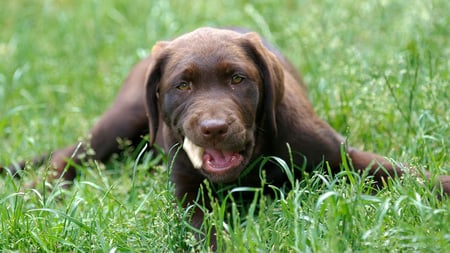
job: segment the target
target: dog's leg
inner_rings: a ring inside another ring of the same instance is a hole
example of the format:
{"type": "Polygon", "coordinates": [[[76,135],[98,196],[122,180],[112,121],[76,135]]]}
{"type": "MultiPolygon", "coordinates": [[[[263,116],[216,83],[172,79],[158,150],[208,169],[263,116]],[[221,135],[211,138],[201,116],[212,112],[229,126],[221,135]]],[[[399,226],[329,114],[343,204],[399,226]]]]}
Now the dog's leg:
{"type": "MultiPolygon", "coordinates": [[[[148,126],[148,122],[145,109],[144,97],[146,72],[147,67],[151,60],[150,56],[134,66],[124,83],[114,102],[90,131],[89,143],[85,144],[76,144],[54,151],[51,156],[50,163],[51,168],[56,172],[53,177],[58,178],[62,176],[67,180],[72,180],[75,176],[76,172],[73,165],[80,163],[83,159],[92,159],[100,161],[104,161],[113,153],[119,151],[119,147],[118,138],[133,140],[138,140],[141,134],[146,133],[148,126]]],[[[19,169],[23,169],[25,163],[21,163],[17,166],[11,166],[10,171],[15,172],[19,169]]],[[[35,163],[41,162],[49,156],[44,156],[34,160],[35,163]]]]}
{"type": "MultiPolygon", "coordinates": [[[[405,173],[400,166],[391,162],[384,158],[379,155],[359,150],[352,148],[347,149],[347,153],[355,170],[359,172],[367,171],[369,174],[373,176],[378,185],[381,186],[388,178],[401,177],[405,173]]],[[[443,191],[446,195],[450,196],[450,176],[438,176],[435,178],[436,187],[442,187],[443,191]]],[[[432,180],[431,176],[429,172],[424,172],[424,175],[427,180],[432,180]]],[[[409,169],[409,173],[417,173],[413,170],[409,169]]],[[[419,177],[421,175],[415,175],[419,177]]]]}
{"type": "Polygon", "coordinates": [[[148,57],[134,66],[121,88],[115,100],[108,110],[103,114],[99,120],[91,130],[88,145],[74,145],[54,152],[51,159],[51,164],[55,169],[58,172],[56,176],[60,176],[65,169],[67,170],[64,175],[64,179],[71,180],[75,177],[75,171],[72,165],[67,169],[67,160],[72,157],[71,162],[76,164],[80,162],[82,157],[89,158],[100,161],[104,161],[112,154],[119,151],[119,146],[118,139],[138,140],[141,134],[146,132],[148,122],[145,109],[145,88],[146,70],[151,60],[150,57],[148,57]]]}
{"type": "MultiPolygon", "coordinates": [[[[298,134],[296,139],[291,139],[292,150],[297,150],[306,157],[311,166],[325,160],[329,163],[333,173],[340,173],[342,166],[342,160],[341,153],[342,147],[352,167],[356,172],[365,173],[372,176],[378,187],[382,187],[388,178],[399,178],[406,173],[412,173],[419,177],[421,176],[418,172],[411,169],[407,171],[402,170],[408,166],[401,166],[398,164],[394,164],[387,159],[379,155],[373,153],[360,150],[346,145],[346,140],[324,121],[317,118],[314,120],[304,118],[295,128],[297,133],[304,133],[298,134]]],[[[424,172],[425,179],[436,181],[436,187],[442,187],[443,191],[446,195],[450,196],[450,176],[437,176],[432,179],[430,173],[424,172]]],[[[287,139],[282,131],[279,135],[287,139]]],[[[282,125],[280,129],[287,129],[287,126],[282,125]]]]}

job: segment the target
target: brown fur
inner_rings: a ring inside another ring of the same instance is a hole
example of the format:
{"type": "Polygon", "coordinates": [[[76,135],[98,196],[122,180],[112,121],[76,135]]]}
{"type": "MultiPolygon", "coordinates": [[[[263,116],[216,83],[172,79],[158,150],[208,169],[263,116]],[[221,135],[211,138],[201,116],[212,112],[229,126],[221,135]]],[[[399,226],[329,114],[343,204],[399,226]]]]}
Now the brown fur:
{"type": "MultiPolygon", "coordinates": [[[[176,157],[171,177],[176,186],[176,195],[180,200],[185,198],[185,206],[195,200],[200,186],[205,178],[214,183],[228,183],[235,182],[249,163],[262,155],[277,156],[286,160],[290,158],[287,146],[289,143],[296,164],[307,164],[306,168],[311,171],[323,162],[327,162],[334,173],[339,172],[341,164],[341,148],[345,140],[324,121],[317,116],[307,98],[300,76],[289,62],[277,51],[264,43],[256,33],[245,33],[222,29],[202,28],[167,42],[159,42],[153,49],[152,54],[135,66],[130,73],[112,106],[108,109],[91,131],[90,147],[95,151],[94,159],[104,161],[113,153],[118,151],[117,137],[138,141],[142,134],[149,133],[151,145],[156,144],[168,151],[177,144],[182,144],[186,137],[199,148],[193,153],[210,152],[210,156],[201,156],[204,165],[199,169],[193,167],[185,152],[181,150],[176,157]],[[220,166],[231,167],[224,169],[215,169],[220,166]]],[[[382,182],[387,176],[402,175],[402,171],[381,156],[346,146],[345,153],[356,171],[369,171],[377,182],[382,182]]],[[[75,146],[54,151],[51,161],[52,166],[61,174],[69,157],[74,157],[74,162],[78,163],[77,155],[85,152],[83,146],[74,154],[75,146]]],[[[286,176],[278,167],[265,166],[268,183],[280,185],[286,182],[286,176]]],[[[239,179],[242,185],[259,186],[259,175],[254,171],[239,179]]],[[[450,194],[450,176],[442,176],[438,181],[445,193],[450,194]]],[[[191,222],[197,227],[202,223],[203,213],[196,209],[191,222]]],[[[71,167],[64,177],[70,181],[75,177],[75,170],[71,167]]]]}

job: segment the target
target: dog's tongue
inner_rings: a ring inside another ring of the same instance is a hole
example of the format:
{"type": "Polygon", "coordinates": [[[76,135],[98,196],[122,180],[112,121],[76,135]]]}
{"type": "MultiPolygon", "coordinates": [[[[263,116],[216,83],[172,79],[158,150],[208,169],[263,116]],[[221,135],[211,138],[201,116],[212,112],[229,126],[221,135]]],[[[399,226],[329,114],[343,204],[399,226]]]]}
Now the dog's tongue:
{"type": "Polygon", "coordinates": [[[211,148],[206,148],[204,151],[202,159],[203,159],[203,163],[206,170],[213,171],[213,172],[222,171],[228,170],[233,168],[239,166],[243,159],[242,155],[238,153],[219,150],[211,148]]]}

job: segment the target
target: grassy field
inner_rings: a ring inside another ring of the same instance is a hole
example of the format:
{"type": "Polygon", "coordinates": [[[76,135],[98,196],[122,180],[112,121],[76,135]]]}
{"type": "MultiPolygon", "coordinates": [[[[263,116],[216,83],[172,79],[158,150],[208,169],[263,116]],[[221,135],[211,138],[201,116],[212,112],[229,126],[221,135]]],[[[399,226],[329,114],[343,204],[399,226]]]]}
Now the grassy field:
{"type": "MultiPolygon", "coordinates": [[[[7,164],[71,144],[83,137],[113,99],[131,66],[146,54],[156,41],[167,39],[201,26],[243,26],[259,32],[286,54],[303,74],[308,84],[309,94],[318,113],[347,137],[352,145],[380,153],[397,161],[425,168],[436,174],[450,174],[450,14],[450,1],[441,0],[377,1],[329,0],[249,1],[238,0],[216,1],[87,1],[61,0],[47,1],[19,0],[1,2],[0,15],[0,164],[7,164]]],[[[65,190],[38,191],[24,188],[27,183],[43,176],[46,171],[34,172],[32,167],[22,179],[0,176],[0,249],[12,252],[157,252],[206,251],[205,244],[195,241],[191,228],[182,220],[186,213],[174,205],[173,187],[169,182],[166,168],[153,166],[156,158],[148,154],[138,158],[131,151],[129,156],[115,157],[105,165],[93,164],[80,168],[81,174],[72,188],[65,190]],[[148,166],[155,167],[155,173],[147,173],[148,166]]],[[[233,202],[228,209],[222,204],[216,203],[206,222],[219,228],[218,243],[229,252],[443,252],[450,248],[450,200],[440,201],[418,181],[407,177],[402,184],[394,182],[386,189],[374,195],[368,194],[362,178],[355,177],[353,183],[343,184],[344,176],[330,178],[318,173],[300,182],[292,182],[294,190],[287,192],[277,191],[279,198],[259,198],[245,210],[233,202]]]]}

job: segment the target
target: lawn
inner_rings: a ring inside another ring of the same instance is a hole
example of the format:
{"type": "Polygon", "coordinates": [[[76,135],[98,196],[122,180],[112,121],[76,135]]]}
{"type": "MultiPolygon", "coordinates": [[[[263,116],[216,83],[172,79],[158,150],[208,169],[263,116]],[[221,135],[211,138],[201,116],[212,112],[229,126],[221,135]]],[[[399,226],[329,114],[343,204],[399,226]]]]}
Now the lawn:
{"type": "MultiPolygon", "coordinates": [[[[147,54],[156,41],[168,39],[201,26],[243,26],[258,32],[284,52],[302,73],[308,85],[309,95],[319,115],[347,137],[352,145],[382,154],[396,161],[427,169],[434,174],[450,174],[450,0],[406,0],[334,1],[330,0],[248,1],[239,0],[215,1],[132,1],[19,0],[1,2],[0,14],[0,164],[6,164],[35,156],[72,143],[83,138],[112,100],[131,66],[147,54]]],[[[392,182],[380,192],[370,195],[362,177],[329,176],[324,171],[299,181],[291,182],[292,191],[275,190],[277,198],[259,197],[262,189],[254,189],[256,197],[249,205],[243,206],[229,198],[213,204],[213,211],[208,214],[205,225],[218,227],[218,245],[228,252],[443,252],[450,248],[450,199],[439,200],[424,182],[407,177],[401,182],[392,182]]],[[[195,241],[192,228],[182,220],[187,212],[174,205],[173,186],[169,181],[166,167],[156,164],[162,157],[152,153],[141,155],[130,149],[125,156],[115,156],[106,164],[87,164],[79,168],[80,175],[70,189],[53,188],[47,191],[36,190],[25,187],[32,181],[38,181],[38,188],[45,184],[45,168],[28,167],[22,178],[14,179],[6,175],[0,176],[0,249],[10,252],[154,252],[207,251],[205,243],[195,241]]]]}

